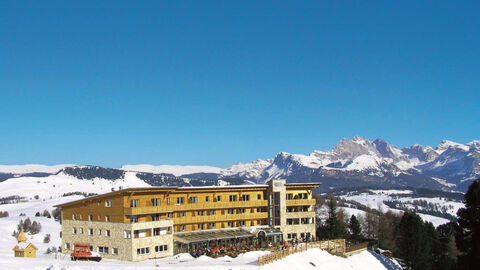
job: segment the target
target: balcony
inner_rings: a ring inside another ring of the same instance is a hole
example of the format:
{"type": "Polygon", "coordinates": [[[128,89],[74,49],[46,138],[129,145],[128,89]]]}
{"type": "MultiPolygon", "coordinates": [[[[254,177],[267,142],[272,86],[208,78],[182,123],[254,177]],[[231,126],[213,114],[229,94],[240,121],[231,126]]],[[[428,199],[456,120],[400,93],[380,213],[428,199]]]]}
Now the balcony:
{"type": "Polygon", "coordinates": [[[314,205],[316,204],[316,200],[314,199],[293,199],[291,200],[286,200],[286,206],[292,206],[309,205],[314,205]]]}
{"type": "Polygon", "coordinates": [[[262,219],[268,219],[268,212],[261,212],[259,213],[252,213],[236,214],[214,215],[209,215],[190,217],[177,217],[174,219],[174,223],[177,224],[204,223],[223,221],[235,221],[239,220],[262,219]]]}
{"type": "Polygon", "coordinates": [[[264,207],[268,206],[268,201],[264,200],[259,200],[255,201],[246,201],[224,202],[219,202],[197,203],[188,203],[179,205],[177,204],[166,205],[156,206],[152,206],[129,208],[124,208],[125,215],[129,215],[150,214],[157,213],[178,211],[199,210],[223,209],[230,208],[243,208],[264,207]]]}
{"type": "Polygon", "coordinates": [[[315,216],[315,212],[313,211],[308,211],[306,212],[287,212],[285,216],[287,217],[285,218],[314,218],[315,216]]]}

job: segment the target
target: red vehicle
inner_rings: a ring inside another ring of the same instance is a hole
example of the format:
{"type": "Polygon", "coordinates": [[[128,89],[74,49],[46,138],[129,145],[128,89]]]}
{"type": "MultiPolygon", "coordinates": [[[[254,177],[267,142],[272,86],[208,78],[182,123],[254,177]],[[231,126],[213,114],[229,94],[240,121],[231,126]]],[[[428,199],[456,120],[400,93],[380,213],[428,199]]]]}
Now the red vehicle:
{"type": "Polygon", "coordinates": [[[99,262],[102,259],[100,255],[97,253],[90,251],[89,244],[79,243],[75,243],[73,252],[71,255],[71,260],[90,260],[99,262]]]}

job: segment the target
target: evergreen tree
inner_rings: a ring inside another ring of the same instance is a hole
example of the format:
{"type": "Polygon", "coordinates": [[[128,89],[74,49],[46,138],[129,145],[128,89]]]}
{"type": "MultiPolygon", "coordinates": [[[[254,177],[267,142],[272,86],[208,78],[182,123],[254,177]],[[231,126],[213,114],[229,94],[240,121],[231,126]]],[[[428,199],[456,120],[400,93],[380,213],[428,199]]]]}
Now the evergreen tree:
{"type": "Polygon", "coordinates": [[[430,269],[431,263],[432,262],[430,257],[431,247],[426,228],[420,216],[410,211],[406,211],[403,216],[398,226],[397,241],[397,245],[399,257],[405,260],[406,266],[413,270],[422,269],[430,269]]]}
{"type": "Polygon", "coordinates": [[[40,222],[38,222],[34,221],[30,227],[30,233],[32,234],[36,234],[40,232],[41,230],[41,226],[40,222]]]}
{"type": "Polygon", "coordinates": [[[450,223],[440,225],[436,230],[439,236],[440,248],[439,246],[440,253],[438,257],[434,263],[433,269],[444,270],[456,269],[456,267],[458,252],[455,242],[455,232],[458,226],[456,222],[448,222],[450,223]]]}
{"type": "Polygon", "coordinates": [[[31,228],[32,223],[30,219],[31,218],[27,218],[27,220],[26,218],[24,222],[23,220],[23,228],[24,232],[29,232],[31,228]]]}
{"type": "Polygon", "coordinates": [[[480,179],[476,179],[470,186],[464,197],[465,208],[461,208],[457,213],[459,227],[456,234],[456,242],[458,250],[461,252],[458,258],[458,265],[459,269],[476,269],[478,266],[478,261],[480,257],[480,179]]]}
{"type": "Polygon", "coordinates": [[[352,215],[349,222],[349,230],[350,228],[351,238],[354,240],[360,240],[361,236],[361,228],[360,224],[355,215],[352,215]]]}
{"type": "Polygon", "coordinates": [[[329,210],[328,212],[329,216],[327,220],[326,221],[326,226],[327,236],[329,239],[340,238],[344,237],[346,234],[346,229],[342,222],[339,219],[337,215],[337,206],[336,202],[334,198],[330,198],[328,205],[329,206],[329,210]]]}

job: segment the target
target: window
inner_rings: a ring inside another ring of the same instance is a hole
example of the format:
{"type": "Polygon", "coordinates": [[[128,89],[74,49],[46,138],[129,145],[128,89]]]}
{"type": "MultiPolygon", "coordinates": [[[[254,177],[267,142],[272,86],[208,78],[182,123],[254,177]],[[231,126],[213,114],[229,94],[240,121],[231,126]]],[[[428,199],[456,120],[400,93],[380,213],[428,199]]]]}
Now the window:
{"type": "Polygon", "coordinates": [[[89,233],[89,235],[93,235],[94,233],[92,228],[90,228],[89,231],[88,235],[89,233]]]}
{"type": "Polygon", "coordinates": [[[138,216],[130,216],[130,222],[133,223],[138,223],[139,221],[138,216]]]}
{"type": "Polygon", "coordinates": [[[132,208],[139,207],[139,200],[137,199],[133,200],[130,200],[130,207],[132,208]]]}
{"type": "Polygon", "coordinates": [[[257,200],[262,200],[262,195],[260,194],[257,195],[257,200]]]}
{"type": "Polygon", "coordinates": [[[109,249],[110,248],[106,247],[99,246],[98,248],[98,252],[100,253],[107,254],[109,253],[109,249]]]}
{"type": "Polygon", "coordinates": [[[242,195],[241,200],[244,201],[249,201],[250,199],[250,195],[242,195]]]}
{"type": "Polygon", "coordinates": [[[68,250],[70,249],[70,243],[65,243],[65,249],[68,250]]]}
{"type": "Polygon", "coordinates": [[[170,198],[169,197],[165,200],[167,201],[167,205],[170,205],[170,198]]]}
{"type": "Polygon", "coordinates": [[[83,234],[84,233],[84,229],[82,228],[80,228],[80,234],[83,234]]]}
{"type": "Polygon", "coordinates": [[[202,209],[201,211],[197,211],[197,215],[200,216],[204,216],[204,212],[202,209]]]}
{"type": "Polygon", "coordinates": [[[299,195],[298,193],[299,199],[308,199],[308,194],[306,193],[300,193],[299,195]]]}
{"type": "Polygon", "coordinates": [[[297,234],[295,233],[289,233],[291,234],[287,234],[287,238],[290,239],[296,239],[297,238],[297,234]]]}
{"type": "Polygon", "coordinates": [[[295,219],[287,219],[286,222],[287,220],[287,225],[295,225],[299,224],[299,219],[297,218],[295,219]]]}
{"type": "Polygon", "coordinates": [[[110,217],[109,216],[105,216],[105,220],[106,222],[110,222],[110,217]]]}
{"type": "Polygon", "coordinates": [[[98,231],[98,235],[102,235],[102,230],[100,228],[98,231]]]}
{"type": "Polygon", "coordinates": [[[127,239],[131,239],[131,231],[129,230],[125,230],[124,233],[124,238],[127,239]]]}
{"type": "Polygon", "coordinates": [[[93,215],[89,215],[88,218],[89,221],[92,221],[93,219],[93,215]]]}
{"type": "Polygon", "coordinates": [[[208,196],[205,197],[205,202],[209,202],[210,201],[210,197],[208,196]]]}
{"type": "Polygon", "coordinates": [[[219,194],[217,197],[217,202],[221,202],[221,196],[219,194]]]}
{"type": "Polygon", "coordinates": [[[146,247],[144,248],[138,248],[137,251],[137,255],[141,255],[148,254],[150,253],[149,248],[150,247],[146,247]]]}
{"type": "Polygon", "coordinates": [[[237,201],[237,195],[230,195],[229,198],[230,201],[237,201]]]}
{"type": "Polygon", "coordinates": [[[184,197],[177,197],[177,205],[181,205],[184,204],[184,197]]]}
{"type": "Polygon", "coordinates": [[[173,213],[167,213],[167,217],[169,218],[173,218],[173,213]]]}
{"type": "Polygon", "coordinates": [[[160,202],[161,202],[160,198],[154,198],[152,199],[151,200],[152,206],[160,206],[160,202]]]}
{"type": "Polygon", "coordinates": [[[142,229],[138,230],[134,230],[134,238],[144,238],[150,236],[150,229],[142,229]]]}
{"type": "Polygon", "coordinates": [[[105,236],[110,237],[111,236],[110,231],[111,230],[105,230],[105,236]]]}
{"type": "Polygon", "coordinates": [[[237,209],[237,214],[241,214],[245,213],[245,209],[243,208],[239,209],[237,209]]]}
{"type": "Polygon", "coordinates": [[[72,220],[76,220],[76,214],[72,214],[72,220]]]}
{"type": "Polygon", "coordinates": [[[74,226],[73,230],[73,234],[77,234],[77,230],[74,226]]]}
{"type": "Polygon", "coordinates": [[[186,212],[178,212],[178,217],[185,217],[186,216],[186,212]]]}
{"type": "Polygon", "coordinates": [[[165,227],[157,227],[159,228],[154,228],[153,231],[154,236],[162,235],[166,235],[167,233],[167,228],[165,227]]]}
{"type": "Polygon", "coordinates": [[[229,214],[234,214],[234,209],[228,209],[227,212],[229,214]]]}
{"type": "Polygon", "coordinates": [[[152,215],[152,221],[159,221],[160,219],[160,214],[154,214],[156,215],[152,215]]]}
{"type": "Polygon", "coordinates": [[[114,255],[118,255],[118,248],[113,248],[112,254],[114,255]]]}
{"type": "Polygon", "coordinates": [[[190,197],[190,203],[197,203],[198,202],[198,198],[196,196],[194,197],[190,197]]]}
{"type": "Polygon", "coordinates": [[[209,229],[214,229],[216,227],[215,224],[216,223],[209,223],[209,229]]]}
{"type": "Polygon", "coordinates": [[[279,203],[280,205],[280,192],[274,192],[274,204],[278,205],[279,203]]]}
{"type": "Polygon", "coordinates": [[[157,245],[159,246],[155,246],[155,252],[158,252],[156,253],[166,251],[168,250],[168,246],[166,245],[157,245]]]}
{"type": "Polygon", "coordinates": [[[292,200],[293,198],[293,194],[291,193],[287,193],[286,196],[287,201],[288,200],[292,200]]]}
{"type": "Polygon", "coordinates": [[[214,210],[210,210],[209,213],[209,215],[215,215],[216,213],[216,211],[214,210]]]}
{"type": "Polygon", "coordinates": [[[203,230],[205,228],[204,224],[199,224],[197,225],[199,230],[203,230]]]}
{"type": "Polygon", "coordinates": [[[228,227],[235,227],[234,222],[230,221],[227,223],[228,227]]]}
{"type": "Polygon", "coordinates": [[[185,225],[181,225],[177,228],[179,228],[179,231],[185,231],[186,230],[186,226],[185,225]]]}
{"type": "Polygon", "coordinates": [[[89,251],[94,251],[93,246],[91,244],[89,247],[89,251]]]}
{"type": "Polygon", "coordinates": [[[112,200],[108,199],[110,200],[106,200],[105,202],[105,206],[108,207],[112,207],[112,200]]]}
{"type": "Polygon", "coordinates": [[[301,224],[313,224],[313,222],[312,218],[301,218],[301,224]]]}
{"type": "Polygon", "coordinates": [[[238,226],[245,226],[245,221],[238,221],[238,226]]]}
{"type": "Polygon", "coordinates": [[[274,198],[274,205],[273,209],[274,215],[274,225],[281,225],[280,212],[280,192],[274,192],[273,196],[274,198]]]}

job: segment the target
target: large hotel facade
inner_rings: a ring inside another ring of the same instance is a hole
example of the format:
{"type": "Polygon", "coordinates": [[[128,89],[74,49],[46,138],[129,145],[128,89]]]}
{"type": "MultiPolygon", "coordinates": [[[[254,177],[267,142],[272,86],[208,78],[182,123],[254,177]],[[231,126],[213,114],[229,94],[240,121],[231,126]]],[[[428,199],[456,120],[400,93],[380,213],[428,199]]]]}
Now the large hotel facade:
{"type": "Polygon", "coordinates": [[[133,261],[170,256],[174,254],[208,246],[255,245],[264,246],[284,240],[301,239],[313,239],[315,235],[315,214],[314,210],[315,200],[312,195],[312,190],[320,185],[315,183],[304,183],[286,184],[285,180],[270,180],[266,185],[255,185],[212,187],[164,187],[130,188],[58,205],[61,210],[62,224],[62,251],[70,253],[75,243],[88,243],[92,251],[98,252],[105,258],[133,261]]]}

